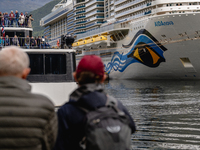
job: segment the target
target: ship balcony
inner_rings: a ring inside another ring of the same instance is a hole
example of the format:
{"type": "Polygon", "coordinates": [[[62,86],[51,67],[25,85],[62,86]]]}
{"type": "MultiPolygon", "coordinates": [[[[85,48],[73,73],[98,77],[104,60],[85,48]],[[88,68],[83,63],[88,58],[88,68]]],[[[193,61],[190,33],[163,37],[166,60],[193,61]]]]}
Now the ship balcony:
{"type": "Polygon", "coordinates": [[[78,11],[80,12],[76,12],[76,16],[78,14],[85,13],[85,11],[78,11]]]}
{"type": "Polygon", "coordinates": [[[76,33],[77,35],[82,34],[86,33],[84,32],[86,31],[82,32],[78,32],[76,33]]]}
{"type": "Polygon", "coordinates": [[[86,27],[87,26],[83,26],[75,28],[75,30],[81,29],[85,29],[86,27]]]}
{"type": "Polygon", "coordinates": [[[89,23],[96,20],[101,21],[103,21],[104,17],[105,16],[98,16],[90,18],[87,19],[87,23],[89,23]]]}
{"type": "Polygon", "coordinates": [[[104,3],[104,0],[93,0],[88,3],[86,3],[86,7],[88,7],[96,3],[104,3]]]}
{"type": "Polygon", "coordinates": [[[85,6],[80,6],[76,7],[76,11],[78,9],[85,8],[85,6]]]}
{"type": "Polygon", "coordinates": [[[76,20],[87,17],[85,16],[79,16],[81,17],[76,17],[76,20]]]}
{"type": "Polygon", "coordinates": [[[101,8],[103,9],[105,8],[101,5],[95,5],[91,7],[86,9],[86,11],[87,13],[93,10],[101,8]]]}
{"type": "Polygon", "coordinates": [[[74,19],[73,15],[72,17],[67,18],[67,21],[69,21],[74,19]]]}
{"type": "Polygon", "coordinates": [[[124,2],[124,0],[119,0],[115,2],[115,5],[118,5],[124,2]]]}
{"type": "Polygon", "coordinates": [[[75,23],[73,22],[75,21],[70,21],[72,22],[68,22],[67,25],[68,26],[69,26],[75,23]]]}
{"type": "Polygon", "coordinates": [[[72,27],[68,27],[67,30],[72,29],[70,28],[74,28],[74,26],[70,26],[72,27]]]}
{"type": "Polygon", "coordinates": [[[130,14],[141,10],[146,8],[146,4],[144,5],[143,5],[139,7],[132,9],[129,10],[122,13],[116,14],[115,17],[117,18],[130,14]]]}
{"type": "MultiPolygon", "coordinates": [[[[137,4],[141,2],[145,2],[145,0],[142,0],[138,1],[134,1],[121,6],[116,8],[115,9],[116,12],[124,9],[128,7],[135,6],[133,5],[137,4]]],[[[146,6],[147,6],[147,4],[143,5],[146,6]]],[[[138,7],[137,6],[137,8],[138,8],[138,7]]]]}
{"type": "Polygon", "coordinates": [[[76,7],[80,6],[85,5],[86,1],[87,0],[76,0],[74,3],[74,7],[76,7]]]}
{"type": "Polygon", "coordinates": [[[104,15],[104,12],[100,11],[94,11],[94,12],[87,14],[86,13],[86,18],[96,15],[101,15],[99,14],[104,15]]]}
{"type": "Polygon", "coordinates": [[[124,31],[129,31],[129,26],[123,27],[125,26],[121,26],[120,21],[117,22],[113,24],[107,25],[100,28],[94,30],[88,31],[85,33],[77,35],[77,39],[83,39],[87,37],[91,37],[92,36],[101,34],[106,33],[110,33],[115,32],[122,31],[126,30],[124,31]]]}
{"type": "Polygon", "coordinates": [[[177,6],[163,7],[157,8],[152,10],[152,13],[157,14],[155,13],[159,14],[157,13],[172,12],[176,12],[174,11],[178,12],[185,11],[200,10],[200,6],[198,5],[195,6],[194,4],[194,6],[190,5],[186,6],[177,6]]]}
{"type": "Polygon", "coordinates": [[[76,22],[75,25],[83,24],[87,22],[88,21],[83,21],[79,22],[76,22]]]}
{"type": "Polygon", "coordinates": [[[91,23],[87,25],[86,24],[86,28],[90,28],[97,25],[99,26],[100,25],[104,23],[102,21],[98,21],[96,22],[91,23]]]}
{"type": "Polygon", "coordinates": [[[73,11],[69,13],[68,12],[67,17],[68,17],[75,14],[74,13],[73,11]]]}

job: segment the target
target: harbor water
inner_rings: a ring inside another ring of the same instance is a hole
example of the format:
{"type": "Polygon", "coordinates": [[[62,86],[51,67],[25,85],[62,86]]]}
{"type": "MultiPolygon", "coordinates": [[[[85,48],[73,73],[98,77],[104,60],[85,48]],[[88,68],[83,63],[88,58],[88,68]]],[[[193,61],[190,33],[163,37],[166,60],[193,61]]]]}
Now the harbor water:
{"type": "Polygon", "coordinates": [[[137,131],[132,135],[132,150],[175,150],[179,149],[184,150],[200,150],[200,85],[200,81],[188,81],[166,80],[112,80],[105,84],[105,88],[107,93],[122,101],[122,102],[128,109],[134,119],[137,127],[137,131]]]}

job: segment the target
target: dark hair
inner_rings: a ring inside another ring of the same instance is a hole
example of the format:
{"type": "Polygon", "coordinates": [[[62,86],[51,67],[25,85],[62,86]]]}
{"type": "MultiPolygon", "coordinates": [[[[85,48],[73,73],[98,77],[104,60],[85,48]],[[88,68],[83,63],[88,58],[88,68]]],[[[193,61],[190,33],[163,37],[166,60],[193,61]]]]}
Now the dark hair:
{"type": "Polygon", "coordinates": [[[94,74],[94,73],[87,71],[83,71],[85,72],[81,72],[81,73],[76,75],[78,82],[80,85],[91,83],[100,83],[102,79],[103,78],[99,76],[94,74]]]}

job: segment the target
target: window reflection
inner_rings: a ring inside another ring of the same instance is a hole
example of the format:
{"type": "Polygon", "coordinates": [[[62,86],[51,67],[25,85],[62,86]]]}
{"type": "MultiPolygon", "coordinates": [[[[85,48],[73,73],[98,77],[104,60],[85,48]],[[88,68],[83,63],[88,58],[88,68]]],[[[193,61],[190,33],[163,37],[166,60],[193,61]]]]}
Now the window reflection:
{"type": "Polygon", "coordinates": [[[30,66],[31,70],[30,75],[39,74],[37,75],[46,74],[66,74],[66,55],[64,54],[28,54],[30,59],[30,66]],[[45,57],[45,60],[44,59],[45,57]],[[45,65],[44,63],[45,62],[45,65]]]}
{"type": "Polygon", "coordinates": [[[30,64],[31,71],[30,74],[44,74],[43,58],[43,54],[29,54],[30,64]]]}
{"type": "Polygon", "coordinates": [[[66,74],[66,56],[63,54],[46,54],[45,57],[45,74],[66,74]]]}

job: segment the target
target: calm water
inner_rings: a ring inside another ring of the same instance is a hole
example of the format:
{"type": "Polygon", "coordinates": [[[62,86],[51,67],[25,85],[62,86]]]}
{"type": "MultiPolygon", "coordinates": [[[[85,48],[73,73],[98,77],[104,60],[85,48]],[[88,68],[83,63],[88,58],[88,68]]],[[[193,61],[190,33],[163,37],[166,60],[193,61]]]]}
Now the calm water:
{"type": "Polygon", "coordinates": [[[112,80],[105,84],[105,88],[108,93],[118,99],[127,107],[135,121],[137,127],[137,131],[133,134],[132,139],[132,146],[133,150],[144,150],[148,149],[155,150],[175,150],[179,149],[190,150],[200,150],[200,81],[173,81],[169,80],[165,81],[159,80],[160,81],[154,80],[151,81],[147,80],[140,80],[136,81],[130,80],[112,80]]]}

